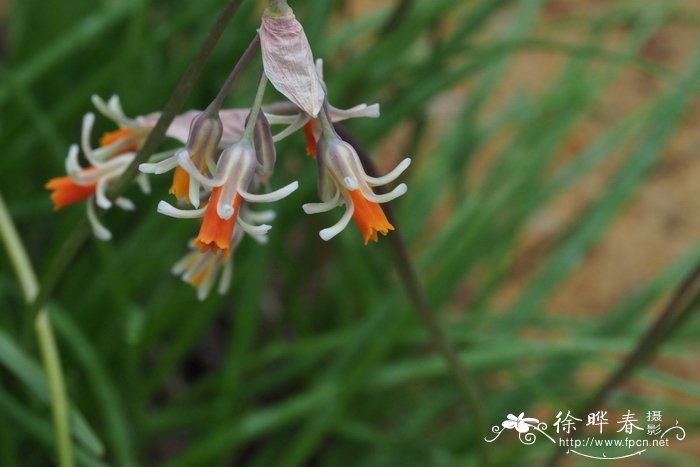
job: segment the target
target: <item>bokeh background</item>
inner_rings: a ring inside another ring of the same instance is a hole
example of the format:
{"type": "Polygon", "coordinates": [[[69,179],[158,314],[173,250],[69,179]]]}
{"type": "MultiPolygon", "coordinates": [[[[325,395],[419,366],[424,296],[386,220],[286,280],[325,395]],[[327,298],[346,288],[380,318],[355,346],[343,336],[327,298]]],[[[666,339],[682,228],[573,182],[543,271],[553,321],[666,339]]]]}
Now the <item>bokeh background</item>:
{"type": "MultiPolygon", "coordinates": [[[[447,0],[349,1],[312,0],[291,2],[317,57],[323,58],[330,97],[337,107],[380,102],[382,118],[348,123],[383,172],[409,153],[415,161],[403,178],[410,190],[394,204],[398,226],[431,307],[471,373],[489,429],[510,414],[526,413],[550,424],[559,410],[575,412],[633,349],[683,279],[700,260],[700,106],[700,4],[695,0],[447,0]]],[[[484,466],[478,447],[486,443],[398,276],[388,238],[365,247],[354,225],[326,244],[317,231],[335,222],[339,212],[307,217],[300,206],[315,199],[315,162],[305,155],[303,134],[279,144],[275,187],[298,178],[302,188],[275,206],[278,215],[266,247],[246,239],[236,254],[232,290],[199,303],[193,290],[169,272],[198,228],[196,221],[169,219],[154,212],[159,199],[168,197],[169,176],[153,177],[153,195],[130,190],[137,212],[109,211],[105,221],[116,238],[107,243],[90,238],[64,272],[49,302],[72,404],[85,420],[74,436],[79,465],[250,466],[484,466]]],[[[82,114],[91,110],[90,95],[119,95],[129,116],[160,110],[224,4],[221,0],[71,0],[0,0],[0,187],[40,278],[85,213],[78,205],[54,213],[43,183],[62,172],[68,146],[79,139],[82,114]]],[[[6,254],[0,257],[0,466],[52,466],[54,453],[50,406],[41,397],[40,360],[29,314],[6,254]]],[[[690,318],[673,335],[665,336],[659,352],[605,399],[612,426],[629,409],[643,419],[647,411],[662,410],[664,427],[677,422],[687,430],[686,439],[610,465],[700,466],[700,399],[699,320],[690,318]]],[[[221,40],[186,106],[204,108],[255,32],[265,2],[246,0],[221,40]]],[[[488,445],[494,465],[543,465],[554,451],[544,437],[526,447],[510,432],[488,445]]],[[[248,106],[261,64],[256,57],[226,102],[230,106],[248,106]]],[[[598,461],[566,455],[564,465],[592,465],[598,461]]],[[[102,119],[96,134],[113,129],[102,119]]]]}

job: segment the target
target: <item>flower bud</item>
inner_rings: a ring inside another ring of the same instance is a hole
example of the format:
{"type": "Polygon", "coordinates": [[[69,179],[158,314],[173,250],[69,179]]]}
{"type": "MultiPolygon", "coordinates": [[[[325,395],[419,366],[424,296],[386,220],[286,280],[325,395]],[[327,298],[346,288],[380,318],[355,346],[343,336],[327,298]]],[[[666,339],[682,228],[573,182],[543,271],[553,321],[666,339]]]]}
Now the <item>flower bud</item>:
{"type": "Polygon", "coordinates": [[[194,163],[201,168],[209,159],[213,160],[213,157],[216,152],[222,136],[223,130],[223,126],[218,113],[211,113],[204,111],[196,116],[192,121],[190,128],[189,136],[186,145],[186,149],[194,163]]]}
{"type": "Polygon", "coordinates": [[[276,150],[269,123],[263,112],[259,112],[257,120],[255,124],[253,134],[254,144],[257,160],[260,165],[258,173],[263,179],[267,179],[272,174],[276,160],[276,150]]]}

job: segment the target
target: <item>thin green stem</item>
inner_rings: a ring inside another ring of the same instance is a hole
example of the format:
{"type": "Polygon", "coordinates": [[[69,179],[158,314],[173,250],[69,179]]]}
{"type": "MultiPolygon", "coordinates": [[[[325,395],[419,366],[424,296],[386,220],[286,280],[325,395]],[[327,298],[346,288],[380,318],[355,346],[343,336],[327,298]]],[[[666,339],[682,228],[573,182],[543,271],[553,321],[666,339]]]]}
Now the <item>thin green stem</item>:
{"type": "MultiPolygon", "coordinates": [[[[35,324],[49,385],[56,435],[59,463],[60,467],[73,467],[73,455],[68,422],[68,405],[60,361],[49,318],[44,306],[60,276],[66,269],[88,237],[90,231],[88,223],[84,220],[75,227],[68,239],[50,265],[39,288],[26,254],[16,252],[24,250],[18,242],[18,237],[12,223],[2,217],[2,235],[25,292],[27,300],[30,304],[30,317],[36,317],[35,324]]],[[[243,0],[230,0],[223,8],[199,50],[183,75],[164,108],[159,119],[133,161],[108,195],[112,201],[124,192],[137,175],[138,165],[146,160],[164,140],[167,129],[191,92],[193,87],[226,27],[243,0]]],[[[0,210],[9,219],[3,202],[0,210]]]]}
{"type": "MultiPolygon", "coordinates": [[[[56,441],[58,459],[60,467],[72,467],[74,463],[73,448],[70,435],[69,414],[69,407],[59,354],[53,334],[52,327],[46,309],[42,309],[36,317],[35,326],[44,367],[48,382],[56,441]]],[[[27,304],[31,303],[36,298],[39,288],[35,274],[26,252],[1,194],[0,195],[0,235],[11,259],[21,285],[27,304]]]]}
{"type": "Polygon", "coordinates": [[[398,27],[408,14],[414,2],[413,0],[401,0],[394,8],[391,14],[385,24],[381,27],[380,32],[382,35],[390,33],[398,27]]]}
{"type": "Polygon", "coordinates": [[[324,141],[328,141],[337,135],[336,129],[331,121],[329,107],[327,98],[325,99],[318,118],[322,128],[322,132],[321,137],[324,138],[324,141]]]}
{"type": "MultiPolygon", "coordinates": [[[[486,433],[487,424],[482,409],[477,387],[465,366],[459,358],[457,351],[437,321],[435,312],[427,299],[411,261],[406,247],[400,234],[400,230],[389,203],[385,203],[383,207],[389,220],[396,229],[388,237],[396,262],[396,269],[409,297],[424,324],[428,330],[434,344],[446,363],[450,372],[457,383],[465,403],[474,418],[474,424],[477,434],[476,443],[481,455],[481,466],[490,466],[490,456],[485,444],[482,440],[486,433]]],[[[335,129],[344,140],[354,147],[367,173],[372,176],[379,176],[378,172],[367,151],[347,128],[341,125],[335,124],[335,129]]]]}
{"type": "Polygon", "coordinates": [[[222,105],[225,98],[230,92],[235,82],[245,66],[250,60],[260,44],[260,38],[257,33],[254,38],[238,60],[231,72],[223,84],[216,96],[207,108],[208,112],[218,112],[222,105]]]}
{"type": "Polygon", "coordinates": [[[114,200],[123,193],[138,174],[138,166],[147,160],[165,140],[166,131],[189,96],[195,84],[203,71],[205,65],[231,19],[238,9],[243,0],[229,0],[220,13],[200,48],[178,83],[175,89],[166,103],[158,121],[137,153],[134,159],[115,186],[109,191],[110,199],[114,200]]]}
{"type": "Polygon", "coordinates": [[[54,423],[54,428],[56,435],[59,466],[64,467],[72,467],[74,463],[73,450],[70,436],[69,419],[69,409],[68,402],[60,359],[53,333],[52,326],[46,309],[42,309],[36,318],[35,325],[44,366],[48,382],[54,423]]]}
{"type": "Polygon", "coordinates": [[[284,16],[292,14],[292,10],[288,5],[287,0],[269,0],[268,5],[264,13],[269,16],[284,16]]]}
{"type": "Polygon", "coordinates": [[[0,235],[6,247],[8,255],[17,275],[24,294],[27,300],[30,301],[36,297],[38,290],[37,280],[27,254],[23,246],[3,198],[0,193],[0,235]]]}
{"type": "Polygon", "coordinates": [[[243,138],[244,139],[252,140],[254,128],[255,128],[257,119],[262,106],[262,102],[267,82],[267,79],[264,71],[261,75],[255,97],[248,118],[248,122],[245,128],[243,138]]]}

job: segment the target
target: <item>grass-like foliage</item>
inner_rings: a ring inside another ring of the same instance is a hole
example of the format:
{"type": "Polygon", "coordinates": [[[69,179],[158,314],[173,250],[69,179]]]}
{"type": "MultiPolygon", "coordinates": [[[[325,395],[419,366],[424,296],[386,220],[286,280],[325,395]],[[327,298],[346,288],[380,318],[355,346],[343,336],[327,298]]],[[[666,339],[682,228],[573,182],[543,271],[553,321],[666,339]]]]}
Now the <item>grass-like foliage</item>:
{"type": "MultiPolygon", "coordinates": [[[[594,255],[608,255],[613,268],[601,281],[631,272],[616,250],[599,248],[623,215],[630,226],[650,220],[624,212],[655,174],[679,132],[687,130],[700,79],[700,11],[694,1],[666,0],[591,2],[528,0],[426,0],[383,2],[290,1],[317,58],[323,58],[329,95],[336,106],[380,102],[381,119],[356,119],[346,124],[383,174],[409,153],[414,161],[403,177],[409,191],[391,207],[426,301],[467,371],[487,426],[479,426],[434,335],[417,313],[389,235],[365,247],[354,225],[327,243],[317,233],[337,220],[338,212],[306,216],[300,205],[316,201],[315,161],[304,154],[305,140],[299,133],[279,144],[275,186],[299,180],[300,189],[273,206],[277,213],[267,246],[245,239],[235,254],[234,278],[228,293],[198,301],[194,290],[169,272],[197,230],[197,221],[177,221],[155,213],[158,200],[168,198],[169,177],[152,177],[152,195],[128,188],[137,211],[110,210],[103,218],[114,236],[108,243],[90,237],[63,266],[54,263],[84,217],[84,208],[72,206],[53,214],[44,182],[62,174],[69,145],[79,140],[82,114],[92,110],[89,96],[118,94],[129,116],[161,111],[210,29],[225,1],[145,0],[10,0],[0,15],[0,147],[0,190],[40,281],[50,269],[61,272],[45,301],[53,327],[71,409],[69,421],[78,466],[393,466],[542,465],[556,450],[545,437],[525,446],[509,431],[490,444],[491,426],[522,412],[551,424],[560,410],[580,417],[598,390],[598,408],[608,411],[612,435],[621,414],[631,410],[645,427],[647,410],[663,411],[665,427],[678,420],[691,437],[700,425],[697,320],[686,319],[696,302],[691,279],[690,297],[668,312],[674,321],[653,321],[700,259],[700,244],[688,240],[647,277],[633,276],[613,300],[595,300],[601,288],[574,287],[570,281],[594,255]],[[600,387],[626,360],[629,370],[600,394],[600,387]],[[681,45],[669,52],[657,44],[671,34],[681,45]]],[[[35,309],[28,308],[7,254],[0,255],[0,466],[51,466],[56,460],[51,390],[34,330],[35,309]]],[[[245,0],[213,52],[184,107],[202,109],[210,102],[259,27],[264,1],[245,0]]],[[[225,106],[247,107],[254,97],[261,64],[257,55],[240,77],[225,106]]],[[[668,448],[649,449],[641,458],[664,465],[694,465],[690,442],[672,441],[668,448]]],[[[587,465],[588,459],[568,454],[569,465],[587,465]]],[[[96,133],[113,129],[99,119],[96,133]]],[[[679,216],[700,217],[700,199],[696,210],[679,216]]],[[[637,256],[654,255],[641,244],[637,256]]],[[[265,101],[281,97],[270,90],[265,101]]]]}

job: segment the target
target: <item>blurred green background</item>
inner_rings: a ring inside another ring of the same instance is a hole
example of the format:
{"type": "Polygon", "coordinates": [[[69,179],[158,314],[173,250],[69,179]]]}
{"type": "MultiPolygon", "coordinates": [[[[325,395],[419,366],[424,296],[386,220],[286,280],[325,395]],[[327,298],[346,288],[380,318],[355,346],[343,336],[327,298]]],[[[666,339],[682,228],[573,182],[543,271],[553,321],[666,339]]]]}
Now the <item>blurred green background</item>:
{"type": "MultiPolygon", "coordinates": [[[[408,153],[415,161],[403,178],[410,190],[394,204],[398,225],[431,305],[474,379],[489,428],[520,411],[551,424],[558,411],[576,410],[629,352],[682,279],[700,259],[699,143],[700,5],[694,0],[423,0],[392,2],[310,0],[291,2],[317,57],[323,58],[331,101],[338,107],[380,102],[382,118],[348,123],[384,173],[408,153]]],[[[79,465],[250,466],[482,466],[477,447],[483,438],[397,276],[387,237],[365,248],[354,225],[326,244],[317,231],[335,222],[339,212],[307,217],[300,205],[315,201],[315,163],[305,155],[301,133],[279,144],[274,187],[298,178],[302,188],[274,207],[278,214],[266,247],[246,239],[236,253],[234,281],[229,294],[197,302],[195,291],[168,272],[198,227],[196,221],[176,220],[155,213],[158,199],[168,199],[169,176],[152,177],[153,195],[128,192],[139,208],[133,213],[111,210],[105,219],[115,238],[107,244],[91,238],[63,274],[49,302],[72,404],[85,417],[75,441],[79,465]]],[[[171,1],[17,0],[0,3],[0,146],[0,187],[40,277],[85,212],[82,204],[53,213],[44,182],[61,174],[69,144],[79,141],[82,114],[91,110],[90,95],[119,95],[130,117],[161,109],[224,3],[220,0],[171,1]]],[[[0,256],[0,466],[52,466],[54,455],[52,424],[32,324],[7,256],[0,256]]],[[[678,420],[689,436],[630,461],[606,462],[610,465],[698,465],[700,412],[699,320],[691,320],[664,344],[661,353],[605,401],[613,430],[618,414],[663,411],[665,427],[678,420]]],[[[221,40],[186,106],[204,108],[257,29],[264,2],[246,0],[221,40]]],[[[526,447],[510,431],[488,446],[495,465],[541,465],[552,455],[552,444],[543,438],[526,447]]],[[[248,106],[261,63],[256,57],[227,101],[228,106],[248,106]]],[[[565,465],[592,465],[595,461],[569,455],[565,465]]],[[[103,118],[95,134],[113,129],[103,118]]]]}

